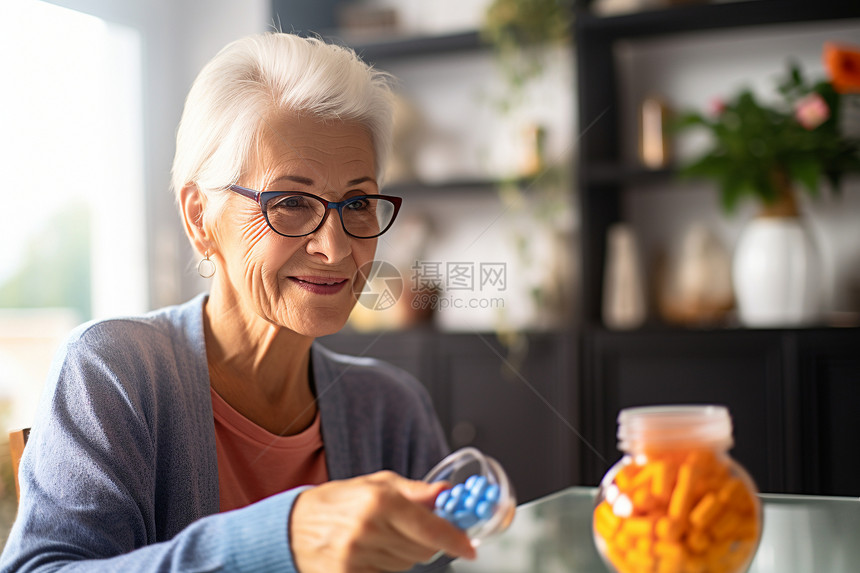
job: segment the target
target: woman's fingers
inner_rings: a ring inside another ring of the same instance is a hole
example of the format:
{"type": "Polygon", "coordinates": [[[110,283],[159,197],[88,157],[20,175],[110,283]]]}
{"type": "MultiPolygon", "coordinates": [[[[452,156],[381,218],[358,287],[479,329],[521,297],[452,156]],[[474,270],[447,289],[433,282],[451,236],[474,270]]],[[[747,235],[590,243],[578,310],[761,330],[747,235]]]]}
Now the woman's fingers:
{"type": "Polygon", "coordinates": [[[432,510],[434,499],[446,484],[429,484],[405,479],[391,472],[379,472],[368,476],[324,484],[301,493],[294,504],[290,526],[291,545],[298,569],[304,573],[326,573],[363,571],[395,571],[407,569],[416,563],[425,561],[441,550],[454,557],[474,558],[475,552],[467,536],[447,521],[435,515],[432,510]]]}
{"type": "Polygon", "coordinates": [[[475,551],[467,535],[448,521],[434,514],[430,508],[439,492],[445,489],[445,485],[429,484],[404,479],[399,477],[395,484],[403,495],[402,509],[393,513],[392,524],[406,538],[426,547],[443,551],[450,556],[474,559],[475,551]]]}
{"type": "Polygon", "coordinates": [[[400,491],[407,499],[432,509],[434,506],[436,497],[444,490],[450,488],[451,484],[446,481],[442,481],[430,483],[406,479],[398,475],[394,474],[395,483],[400,491]]]}

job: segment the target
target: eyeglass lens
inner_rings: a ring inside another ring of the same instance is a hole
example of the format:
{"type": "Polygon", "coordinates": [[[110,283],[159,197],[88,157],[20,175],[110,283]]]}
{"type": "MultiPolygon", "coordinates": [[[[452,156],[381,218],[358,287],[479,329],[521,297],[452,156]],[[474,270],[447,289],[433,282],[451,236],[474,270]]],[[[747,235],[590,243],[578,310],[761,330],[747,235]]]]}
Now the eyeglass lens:
{"type": "MultiPolygon", "coordinates": [[[[282,195],[269,200],[265,206],[269,223],[277,232],[285,235],[300,236],[313,232],[324,218],[327,208],[322,202],[311,197],[296,195],[282,195]]],[[[374,237],[387,228],[391,222],[395,212],[395,206],[390,200],[371,197],[363,197],[352,200],[342,207],[342,223],[348,233],[357,237],[374,237]]]]}

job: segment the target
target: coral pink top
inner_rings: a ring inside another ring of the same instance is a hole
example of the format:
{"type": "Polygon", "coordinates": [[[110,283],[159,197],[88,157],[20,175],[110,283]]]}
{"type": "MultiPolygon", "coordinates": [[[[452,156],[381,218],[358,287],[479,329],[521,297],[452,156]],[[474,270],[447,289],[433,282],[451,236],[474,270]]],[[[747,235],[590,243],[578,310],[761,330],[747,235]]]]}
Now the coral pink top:
{"type": "Polygon", "coordinates": [[[279,436],[271,433],[252,422],[230,406],[223,398],[211,388],[215,427],[221,512],[243,507],[277,493],[303,485],[316,485],[329,481],[320,426],[319,411],[310,426],[299,434],[288,436],[279,436]]]}

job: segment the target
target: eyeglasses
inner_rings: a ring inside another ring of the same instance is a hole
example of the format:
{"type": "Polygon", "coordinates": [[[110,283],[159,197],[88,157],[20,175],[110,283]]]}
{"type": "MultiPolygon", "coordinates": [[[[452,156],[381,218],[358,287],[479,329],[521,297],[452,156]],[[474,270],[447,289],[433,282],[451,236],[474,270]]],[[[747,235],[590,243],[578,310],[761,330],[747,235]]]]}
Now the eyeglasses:
{"type": "Polygon", "coordinates": [[[257,191],[236,185],[230,185],[231,190],[257,202],[270,228],[278,234],[287,237],[302,237],[317,231],[322,225],[329,209],[336,209],[345,232],[354,238],[367,239],[378,237],[390,228],[401,206],[402,198],[382,195],[362,195],[350,197],[340,202],[331,202],[321,197],[306,192],[257,191]]]}

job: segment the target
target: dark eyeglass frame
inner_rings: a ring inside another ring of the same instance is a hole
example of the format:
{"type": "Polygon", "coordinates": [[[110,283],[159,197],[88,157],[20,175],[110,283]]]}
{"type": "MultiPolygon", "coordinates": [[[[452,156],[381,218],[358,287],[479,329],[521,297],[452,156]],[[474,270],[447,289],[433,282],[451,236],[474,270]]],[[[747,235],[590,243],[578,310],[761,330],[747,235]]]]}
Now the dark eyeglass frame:
{"type": "Polygon", "coordinates": [[[370,239],[378,237],[386,232],[391,226],[396,218],[402,203],[402,198],[394,196],[376,194],[370,195],[359,195],[350,197],[339,202],[332,202],[311,193],[296,191],[268,191],[262,192],[236,185],[231,185],[229,189],[258,203],[269,228],[278,235],[293,238],[307,236],[317,231],[324,223],[328,215],[328,211],[332,209],[337,210],[343,230],[348,236],[359,239],[370,239]],[[266,206],[273,197],[284,196],[303,196],[317,200],[326,208],[320,223],[312,230],[306,233],[294,235],[279,232],[270,222],[266,206]],[[357,236],[347,230],[343,218],[343,208],[352,203],[368,198],[373,199],[382,199],[390,201],[395,207],[389,224],[377,234],[370,236],[357,236]]]}

